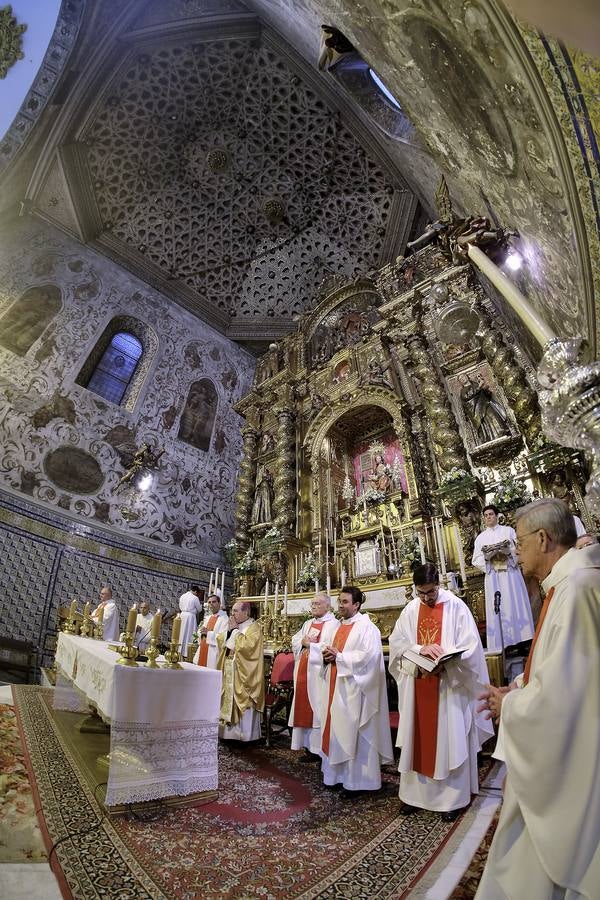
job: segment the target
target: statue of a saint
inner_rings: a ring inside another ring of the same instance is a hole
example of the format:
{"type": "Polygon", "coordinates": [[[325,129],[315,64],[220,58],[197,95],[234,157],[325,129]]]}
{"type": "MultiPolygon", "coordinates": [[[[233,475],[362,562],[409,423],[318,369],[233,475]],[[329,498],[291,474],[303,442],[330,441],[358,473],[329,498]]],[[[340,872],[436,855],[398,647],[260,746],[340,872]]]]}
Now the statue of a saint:
{"type": "Polygon", "coordinates": [[[374,459],[372,473],[368,476],[368,480],[371,486],[376,489],[385,493],[389,491],[392,485],[392,480],[389,466],[384,461],[383,453],[376,453],[374,459]]]}
{"type": "Polygon", "coordinates": [[[456,508],[456,515],[459,520],[462,533],[464,537],[463,548],[465,558],[471,559],[474,551],[475,541],[480,529],[480,515],[479,510],[475,505],[468,501],[461,501],[456,508]]]}
{"type": "Polygon", "coordinates": [[[578,511],[574,502],[572,492],[567,483],[565,473],[561,470],[557,470],[552,475],[550,489],[552,496],[563,501],[570,508],[572,512],[577,513],[578,511]]]}
{"type": "Polygon", "coordinates": [[[251,519],[253,525],[272,522],[272,506],[274,494],[273,484],[273,480],[269,470],[265,468],[258,477],[255,490],[255,494],[251,519]]]}
{"type": "Polygon", "coordinates": [[[462,385],[460,397],[468,419],[473,428],[478,444],[484,444],[511,434],[504,410],[494,397],[492,393],[485,384],[480,374],[476,383],[467,375],[463,375],[460,380],[462,385]]]}

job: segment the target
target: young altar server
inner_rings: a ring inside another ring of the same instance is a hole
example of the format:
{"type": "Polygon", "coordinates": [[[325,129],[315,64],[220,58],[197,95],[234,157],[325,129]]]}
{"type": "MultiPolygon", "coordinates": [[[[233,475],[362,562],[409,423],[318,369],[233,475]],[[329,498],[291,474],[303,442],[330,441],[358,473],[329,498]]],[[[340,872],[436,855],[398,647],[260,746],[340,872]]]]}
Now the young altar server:
{"type": "Polygon", "coordinates": [[[478,793],[477,754],[484,742],[493,735],[493,728],[483,713],[476,713],[477,697],[489,679],[481,641],[474,619],[465,603],[449,591],[440,587],[438,572],[433,564],[427,563],[416,568],[413,575],[416,596],[402,611],[389,640],[390,649],[389,670],[398,683],[399,699],[399,722],[397,745],[401,747],[399,796],[405,805],[402,811],[406,814],[420,808],[442,813],[445,819],[452,820],[471,802],[471,794],[478,793]],[[453,648],[465,648],[462,654],[427,673],[404,655],[409,652],[434,661],[453,648]]]}
{"type": "Polygon", "coordinates": [[[308,661],[310,644],[329,645],[340,623],[331,612],[331,598],[326,594],[318,594],[311,602],[312,616],[292,638],[292,650],[295,657],[294,680],[294,696],[288,724],[292,727],[291,749],[296,750],[304,749],[309,754],[321,755],[321,736],[319,710],[322,703],[321,695],[324,688],[324,680],[318,677],[318,668],[313,666],[309,671],[308,661]]]}
{"type": "Polygon", "coordinates": [[[357,587],[348,586],[339,591],[338,606],[341,622],[329,644],[311,643],[309,650],[309,668],[316,671],[316,678],[324,678],[325,684],[319,713],[322,735],[321,739],[322,769],[325,786],[340,784],[348,791],[377,790],[381,787],[381,765],[391,762],[393,758],[384,664],[380,632],[367,615],[359,612],[365,597],[357,587]]]}
{"type": "Polygon", "coordinates": [[[534,632],[532,610],[526,586],[515,556],[515,532],[511,527],[498,524],[499,509],[492,505],[484,507],[483,516],[486,527],[476,538],[475,543],[472,564],[485,573],[486,645],[488,651],[502,652],[502,643],[505,648],[530,640],[534,632]],[[501,596],[500,614],[494,612],[494,596],[498,590],[501,596]],[[500,630],[500,618],[502,627],[502,636],[500,630]]]}
{"type": "Polygon", "coordinates": [[[199,630],[200,638],[199,646],[193,660],[196,664],[213,669],[217,669],[217,658],[218,654],[217,637],[220,633],[227,633],[229,618],[225,610],[221,608],[221,602],[218,595],[212,594],[208,598],[207,602],[209,611],[205,617],[199,630]]]}
{"type": "Polygon", "coordinates": [[[219,633],[216,638],[219,651],[217,667],[223,671],[222,693],[219,736],[226,740],[251,741],[260,739],[265,695],[263,638],[262,625],[251,617],[251,605],[244,601],[237,601],[233,606],[228,623],[228,631],[219,633]]]}
{"type": "Polygon", "coordinates": [[[118,641],[120,632],[119,627],[119,616],[117,608],[112,596],[112,591],[110,587],[106,585],[101,588],[99,593],[100,601],[98,605],[91,613],[91,617],[95,625],[98,625],[100,611],[103,611],[102,625],[103,627],[103,640],[108,641],[118,641]]]}

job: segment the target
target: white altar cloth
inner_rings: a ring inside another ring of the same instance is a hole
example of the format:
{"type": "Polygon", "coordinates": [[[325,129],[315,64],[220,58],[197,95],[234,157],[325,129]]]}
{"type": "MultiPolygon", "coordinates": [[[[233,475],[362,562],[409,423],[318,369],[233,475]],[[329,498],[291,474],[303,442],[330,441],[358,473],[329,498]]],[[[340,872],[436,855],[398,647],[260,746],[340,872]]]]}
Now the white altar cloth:
{"type": "Polygon", "coordinates": [[[221,672],[185,663],[181,670],[151,669],[141,665],[134,667],[117,665],[118,654],[108,649],[107,643],[60,632],[56,652],[56,664],[59,676],[54,696],[54,708],[85,712],[90,703],[111,727],[110,762],[105,805],[110,806],[212,790],[218,788],[218,729],[221,689],[221,672]]]}

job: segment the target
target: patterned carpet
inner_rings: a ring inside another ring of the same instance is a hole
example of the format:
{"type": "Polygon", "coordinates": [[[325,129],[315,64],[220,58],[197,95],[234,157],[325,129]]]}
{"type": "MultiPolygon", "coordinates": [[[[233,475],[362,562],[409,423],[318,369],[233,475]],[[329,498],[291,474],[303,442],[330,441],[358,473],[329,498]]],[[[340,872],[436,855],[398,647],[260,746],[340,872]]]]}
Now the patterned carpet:
{"type": "Polygon", "coordinates": [[[43,841],[37,821],[30,782],[28,778],[22,746],[18,732],[15,712],[12,706],[0,704],[0,862],[22,863],[27,862],[43,862],[47,859],[43,841]]]}
{"type": "Polygon", "coordinates": [[[57,729],[49,706],[51,691],[25,685],[16,691],[17,707],[43,814],[49,845],[60,840],[50,858],[69,886],[64,895],[79,898],[186,898],[244,898],[314,900],[402,897],[440,850],[456,825],[443,822],[437,814],[423,812],[404,819],[399,814],[396,771],[385,772],[383,789],[379,794],[348,797],[322,787],[318,765],[298,763],[298,756],[282,745],[269,750],[223,747],[220,751],[220,795],[216,803],[183,809],[164,809],[147,816],[106,818],[57,729]]]}

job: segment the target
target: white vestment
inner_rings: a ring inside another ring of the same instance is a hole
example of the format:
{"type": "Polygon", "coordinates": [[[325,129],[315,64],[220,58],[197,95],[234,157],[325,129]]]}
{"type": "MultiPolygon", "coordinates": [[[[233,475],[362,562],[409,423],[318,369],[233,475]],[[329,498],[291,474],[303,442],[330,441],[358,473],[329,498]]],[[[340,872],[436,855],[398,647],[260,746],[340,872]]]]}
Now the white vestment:
{"type": "Polygon", "coordinates": [[[417,597],[409,602],[402,612],[389,639],[390,651],[389,670],[398,683],[399,724],[396,744],[401,747],[399,796],[402,801],[412,806],[440,812],[463,808],[471,802],[471,794],[479,793],[477,754],[484,742],[494,735],[492,724],[476,711],[477,698],[489,680],[484,654],[476,624],[470,611],[463,601],[447,590],[440,588],[437,603],[443,605],[441,647],[445,649],[456,647],[467,648],[461,657],[447,662],[439,680],[438,723],[434,774],[432,778],[413,770],[416,664],[402,658],[406,650],[421,651],[417,630],[421,602],[417,597]]]}
{"type": "Polygon", "coordinates": [[[497,900],[525,896],[530,900],[584,899],[595,900],[600,896],[600,683],[600,545],[593,545],[580,550],[572,549],[562,556],[542,584],[545,591],[555,589],[533,653],[528,684],[507,694],[502,702],[500,731],[507,768],[507,781],[501,814],[477,895],[480,900],[497,900]]]}
{"type": "Polygon", "coordinates": [[[504,647],[512,646],[532,638],[534,632],[532,610],[527,590],[515,556],[516,533],[510,526],[497,525],[493,528],[487,528],[476,537],[472,564],[485,573],[486,637],[487,651],[501,652],[502,646],[499,617],[494,611],[494,593],[500,590],[501,597],[500,612],[504,647]],[[491,561],[485,560],[482,549],[484,546],[497,544],[505,541],[511,541],[511,555],[507,558],[505,571],[498,570],[491,561]]]}
{"type": "Polygon", "coordinates": [[[179,608],[181,616],[181,625],[180,636],[181,652],[184,657],[187,657],[188,644],[192,642],[193,633],[196,629],[197,625],[197,615],[202,609],[202,605],[198,597],[192,591],[188,591],[179,597],[179,608]]]}
{"type": "Polygon", "coordinates": [[[576,534],[578,538],[583,535],[587,533],[586,529],[582,521],[577,515],[573,515],[574,522],[575,524],[576,534]]]}
{"type": "MultiPolygon", "coordinates": [[[[393,756],[381,635],[367,614],[358,613],[342,625],[354,624],[343,650],[336,657],[337,677],[331,705],[331,721],[329,751],[328,755],[322,754],[322,770],[326,786],[341,783],[347,790],[378,790],[381,786],[380,766],[393,761],[393,756]]],[[[326,724],[331,666],[323,663],[321,644],[310,644],[309,668],[316,667],[316,677],[324,680],[319,718],[324,730],[326,724]]]]}
{"type": "MultiPolygon", "coordinates": [[[[304,748],[315,754],[321,755],[321,732],[319,712],[324,701],[322,695],[324,688],[325,681],[320,675],[320,668],[308,666],[307,671],[307,687],[309,700],[313,713],[313,728],[293,727],[296,694],[292,705],[288,724],[292,729],[291,749],[296,750],[304,748]]],[[[295,689],[300,660],[303,653],[308,655],[309,650],[301,645],[302,638],[307,637],[312,625],[323,623],[319,639],[316,643],[322,646],[330,644],[339,624],[332,612],[328,612],[323,616],[307,620],[299,631],[292,638],[292,650],[295,656],[294,683],[295,689]]]]}
{"type": "Polygon", "coordinates": [[[149,612],[146,614],[138,613],[136,623],[135,645],[142,651],[149,645],[151,637],[151,631],[153,619],[153,614],[149,612]]]}
{"type": "MultiPolygon", "coordinates": [[[[218,649],[216,639],[217,635],[222,632],[227,632],[229,617],[225,610],[221,609],[215,614],[210,613],[204,617],[201,627],[206,627],[213,615],[217,615],[217,620],[212,630],[208,631],[205,638],[208,650],[206,667],[213,669],[217,668],[218,649]]],[[[198,664],[200,649],[200,643],[193,658],[193,663],[198,664]]]]}
{"type": "MultiPolygon", "coordinates": [[[[115,602],[111,599],[106,604],[103,609],[103,618],[102,622],[103,628],[103,640],[108,641],[118,641],[120,633],[119,624],[119,614],[115,602]]],[[[98,616],[91,615],[95,625],[98,625],[98,616]]]]}
{"type": "MultiPolygon", "coordinates": [[[[243,712],[238,723],[234,724],[220,724],[219,729],[219,738],[226,740],[236,740],[245,742],[259,740],[262,735],[262,713],[250,707],[243,712]]],[[[238,634],[243,633],[254,623],[255,619],[249,618],[234,629],[225,643],[225,647],[229,650],[235,650],[235,644],[238,634]]],[[[235,655],[232,663],[235,668],[235,655]]]]}

